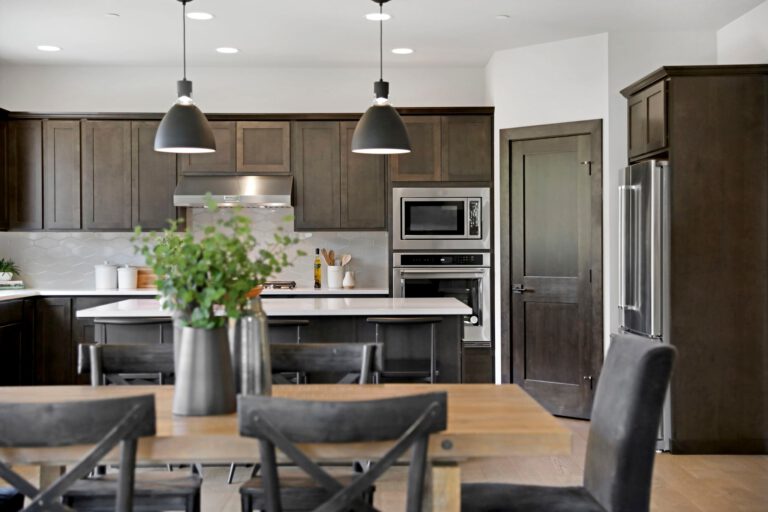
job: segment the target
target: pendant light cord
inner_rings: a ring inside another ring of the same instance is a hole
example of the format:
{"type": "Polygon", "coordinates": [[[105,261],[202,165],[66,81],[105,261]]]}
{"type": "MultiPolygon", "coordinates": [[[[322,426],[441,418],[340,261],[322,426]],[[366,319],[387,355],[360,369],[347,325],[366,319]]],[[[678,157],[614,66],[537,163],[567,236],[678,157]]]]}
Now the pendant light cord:
{"type": "Polygon", "coordinates": [[[186,80],[186,1],[182,1],[183,8],[182,12],[183,22],[183,79],[186,80]]]}
{"type": "Polygon", "coordinates": [[[383,12],[383,3],[379,3],[380,9],[379,23],[380,25],[380,81],[383,81],[383,20],[382,16],[383,12]]]}

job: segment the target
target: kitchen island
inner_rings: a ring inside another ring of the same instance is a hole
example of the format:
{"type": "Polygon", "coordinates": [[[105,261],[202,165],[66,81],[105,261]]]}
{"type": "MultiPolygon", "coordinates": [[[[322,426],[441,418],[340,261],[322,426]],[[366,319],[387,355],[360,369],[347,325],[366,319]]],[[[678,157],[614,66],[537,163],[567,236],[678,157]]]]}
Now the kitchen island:
{"type": "MultiPolygon", "coordinates": [[[[438,317],[439,321],[435,324],[436,340],[437,381],[442,382],[462,382],[461,340],[463,329],[463,316],[471,314],[471,308],[453,298],[386,298],[354,297],[324,298],[262,298],[263,307],[270,320],[270,340],[274,342],[374,342],[377,338],[377,324],[370,321],[376,317],[396,318],[438,317]]],[[[140,342],[146,340],[130,339],[131,332],[140,333],[150,320],[166,321],[171,318],[170,312],[162,309],[158,301],[151,299],[131,299],[76,311],[77,318],[92,319],[100,323],[107,321],[94,342],[140,342]],[[131,319],[143,324],[128,330],[131,319]],[[115,320],[114,330],[109,332],[109,320],[115,320]]],[[[430,326],[425,324],[395,324],[378,325],[378,340],[384,344],[384,366],[386,370],[406,377],[409,373],[423,371],[430,352],[430,326]]],[[[147,342],[158,342],[148,337],[147,342]]]]}

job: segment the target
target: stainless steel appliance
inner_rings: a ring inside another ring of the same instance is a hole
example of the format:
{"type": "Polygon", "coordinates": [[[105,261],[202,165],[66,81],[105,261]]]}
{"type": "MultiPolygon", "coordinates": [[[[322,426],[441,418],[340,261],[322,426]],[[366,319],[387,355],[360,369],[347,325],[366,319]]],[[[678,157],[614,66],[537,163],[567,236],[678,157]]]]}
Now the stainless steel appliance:
{"type": "Polygon", "coordinates": [[[492,338],[490,253],[397,253],[393,255],[393,288],[395,297],[454,297],[472,308],[472,313],[464,317],[464,328],[463,343],[465,347],[490,347],[492,338]]]}
{"type": "Polygon", "coordinates": [[[491,212],[489,188],[429,188],[408,187],[406,188],[393,188],[393,250],[489,250],[491,243],[491,212]]]}
{"type": "MultiPolygon", "coordinates": [[[[619,179],[619,327],[622,332],[657,340],[663,343],[670,343],[666,327],[669,317],[668,303],[669,265],[669,164],[665,161],[649,160],[621,169],[619,179]]],[[[659,435],[658,449],[668,450],[671,431],[671,405],[668,399],[659,435]]]]}
{"type": "Polygon", "coordinates": [[[292,176],[246,176],[230,174],[211,175],[195,174],[189,174],[182,177],[174,193],[174,206],[185,207],[207,207],[207,194],[219,207],[229,207],[240,206],[245,207],[284,208],[291,207],[291,200],[293,180],[292,176]]]}

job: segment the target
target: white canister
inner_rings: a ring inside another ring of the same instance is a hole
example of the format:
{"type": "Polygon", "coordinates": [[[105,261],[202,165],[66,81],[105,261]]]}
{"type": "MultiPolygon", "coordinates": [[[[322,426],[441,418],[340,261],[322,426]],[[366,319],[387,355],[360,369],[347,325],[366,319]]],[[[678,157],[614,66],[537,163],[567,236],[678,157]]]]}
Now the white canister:
{"type": "Polygon", "coordinates": [[[138,269],[135,267],[126,266],[118,269],[118,289],[137,289],[138,269]]]}
{"type": "Polygon", "coordinates": [[[356,283],[355,276],[355,272],[353,271],[347,271],[344,276],[343,281],[343,287],[346,289],[351,289],[355,287],[356,283]]]}
{"type": "Polygon", "coordinates": [[[329,289],[341,289],[343,285],[343,267],[340,265],[332,266],[328,265],[327,268],[327,285],[329,289]]]}
{"type": "Polygon", "coordinates": [[[116,289],[118,284],[117,267],[106,262],[103,264],[95,266],[95,288],[100,290],[107,289],[116,289]]]}

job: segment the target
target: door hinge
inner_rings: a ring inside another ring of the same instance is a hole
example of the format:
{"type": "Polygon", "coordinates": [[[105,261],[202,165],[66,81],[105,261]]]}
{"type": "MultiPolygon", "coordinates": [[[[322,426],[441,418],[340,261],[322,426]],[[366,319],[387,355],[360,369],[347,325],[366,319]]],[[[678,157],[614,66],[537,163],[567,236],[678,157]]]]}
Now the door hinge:
{"type": "Polygon", "coordinates": [[[591,176],[592,174],[592,165],[591,167],[592,162],[590,161],[582,161],[581,164],[587,166],[589,175],[591,176]]]}
{"type": "Polygon", "coordinates": [[[593,377],[590,375],[586,375],[588,376],[583,376],[583,380],[587,382],[589,386],[589,389],[592,390],[593,388],[593,377]]]}

